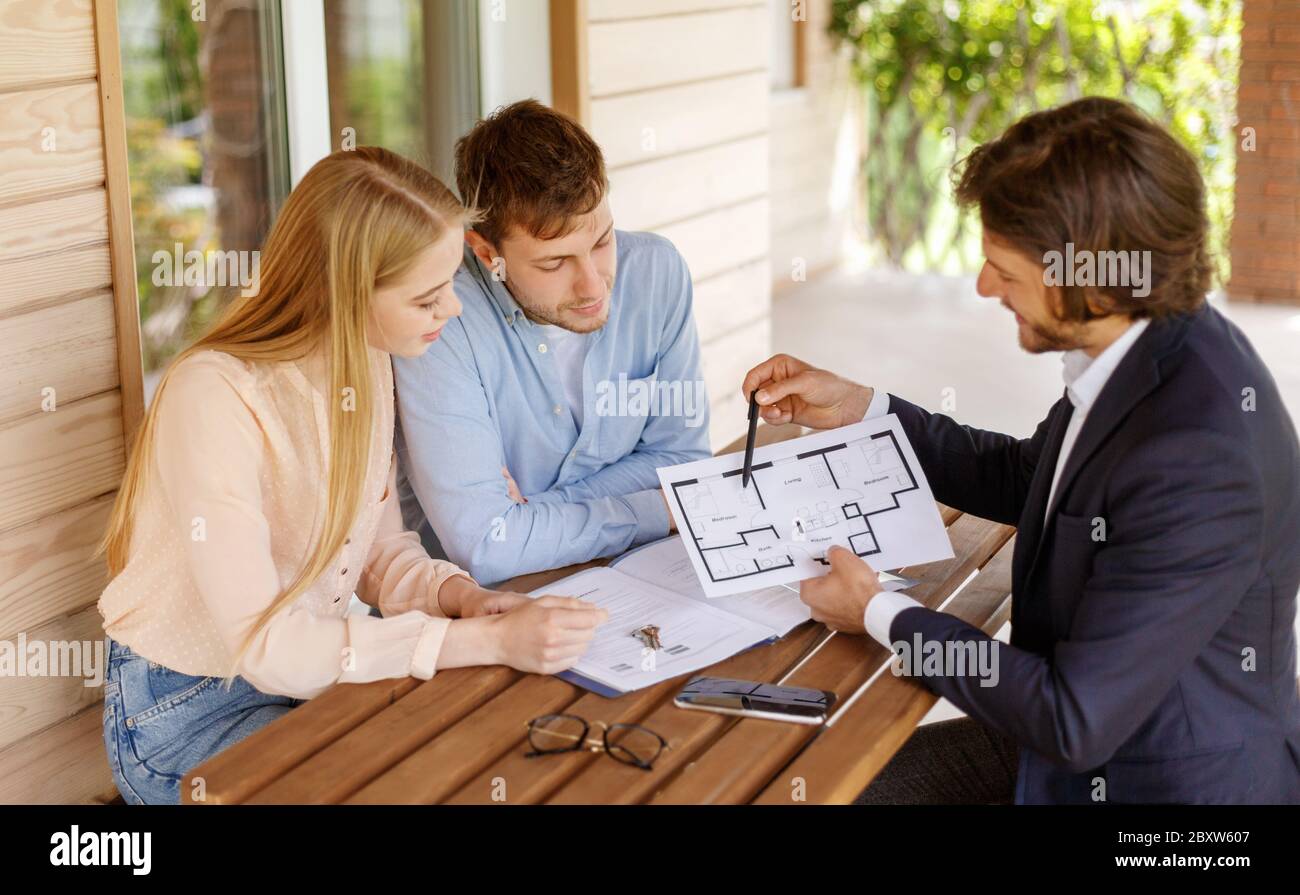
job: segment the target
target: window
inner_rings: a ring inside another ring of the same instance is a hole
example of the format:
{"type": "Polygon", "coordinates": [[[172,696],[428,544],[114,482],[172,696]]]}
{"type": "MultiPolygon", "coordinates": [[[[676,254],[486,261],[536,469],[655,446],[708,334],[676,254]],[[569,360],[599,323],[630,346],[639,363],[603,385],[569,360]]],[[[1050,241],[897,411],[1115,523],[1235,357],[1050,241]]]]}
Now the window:
{"type": "Polygon", "coordinates": [[[481,3],[477,0],[118,0],[146,401],[163,367],[206,328],[241,284],[230,274],[249,269],[292,185],[318,160],[336,148],[379,144],[409,156],[452,185],[454,143],[483,113],[481,94],[494,105],[529,95],[550,98],[544,4],[481,3]],[[485,76],[479,76],[480,51],[489,57],[485,76]]]}
{"type": "Polygon", "coordinates": [[[149,386],[163,366],[213,319],[229,292],[225,277],[211,283],[207,265],[186,264],[189,253],[250,252],[257,250],[289,188],[281,70],[278,3],[266,0],[121,0],[118,6],[143,358],[149,386]]]}
{"type": "Polygon", "coordinates": [[[478,118],[477,35],[477,4],[468,0],[324,0],[331,147],[336,150],[348,145],[380,145],[412,158],[451,185],[453,142],[478,118]]]}

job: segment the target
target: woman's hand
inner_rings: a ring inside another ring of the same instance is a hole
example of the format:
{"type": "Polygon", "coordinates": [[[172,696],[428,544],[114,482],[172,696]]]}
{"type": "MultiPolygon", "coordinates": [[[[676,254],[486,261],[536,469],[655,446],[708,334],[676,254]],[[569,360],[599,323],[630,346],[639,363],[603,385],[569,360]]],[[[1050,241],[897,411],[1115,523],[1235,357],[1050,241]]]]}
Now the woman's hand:
{"type": "Polygon", "coordinates": [[[534,599],[526,599],[525,603],[491,619],[498,651],[498,662],[522,671],[543,674],[553,674],[571,667],[586,651],[597,627],[608,619],[608,611],[576,598],[547,595],[534,599]]]}
{"type": "Polygon", "coordinates": [[[514,480],[507,467],[503,466],[501,471],[507,483],[508,494],[513,501],[518,504],[523,504],[528,502],[526,497],[523,496],[515,480],[514,480]]]}
{"type": "Polygon", "coordinates": [[[788,355],[778,354],[750,370],[742,383],[742,393],[747,404],[752,390],[759,390],[756,398],[762,419],[774,425],[792,422],[815,429],[830,429],[861,422],[869,407],[874,393],[872,388],[862,386],[827,371],[821,370],[788,355]]]}

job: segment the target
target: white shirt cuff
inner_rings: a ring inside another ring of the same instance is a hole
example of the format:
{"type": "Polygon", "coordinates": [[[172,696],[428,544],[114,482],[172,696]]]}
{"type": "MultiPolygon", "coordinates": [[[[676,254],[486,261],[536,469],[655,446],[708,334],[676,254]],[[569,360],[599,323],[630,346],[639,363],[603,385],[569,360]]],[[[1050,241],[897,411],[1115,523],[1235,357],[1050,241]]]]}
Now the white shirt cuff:
{"type": "Polygon", "coordinates": [[[889,413],[890,396],[887,392],[883,392],[877,389],[873,391],[873,397],[865,414],[863,420],[878,418],[889,413]]]}
{"type": "Polygon", "coordinates": [[[892,649],[892,644],[889,637],[891,625],[895,617],[906,609],[923,606],[919,602],[902,593],[885,591],[877,594],[870,600],[864,613],[864,627],[870,636],[888,649],[892,649]]]}

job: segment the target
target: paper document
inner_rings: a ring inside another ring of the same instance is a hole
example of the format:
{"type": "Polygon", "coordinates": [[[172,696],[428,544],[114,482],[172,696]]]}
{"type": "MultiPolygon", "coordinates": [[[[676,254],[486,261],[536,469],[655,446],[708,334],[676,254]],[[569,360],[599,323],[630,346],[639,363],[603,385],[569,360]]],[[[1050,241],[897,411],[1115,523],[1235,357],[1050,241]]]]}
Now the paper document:
{"type": "Polygon", "coordinates": [[[895,414],[754,449],[750,487],[741,488],[743,452],[658,469],[658,474],[683,543],[706,596],[719,597],[820,576],[830,571],[824,553],[834,543],[849,548],[879,572],[953,557],[952,546],[917,458],[895,414]]]}
{"type": "Polygon", "coordinates": [[[576,597],[609,610],[609,619],[597,629],[589,649],[570,670],[618,691],[636,690],[713,664],[778,635],[775,629],[729,613],[705,601],[694,600],[609,567],[588,569],[534,591],[532,597],[547,594],[576,597]],[[648,624],[659,628],[661,649],[651,649],[633,634],[648,624]]]}
{"type": "Polygon", "coordinates": [[[706,601],[733,614],[773,629],[782,636],[811,617],[810,608],[799,599],[797,592],[780,584],[730,596],[709,599],[701,586],[694,567],[680,538],[672,536],[635,549],[614,561],[610,566],[643,581],[657,581],[670,590],[698,601],[706,601]]]}

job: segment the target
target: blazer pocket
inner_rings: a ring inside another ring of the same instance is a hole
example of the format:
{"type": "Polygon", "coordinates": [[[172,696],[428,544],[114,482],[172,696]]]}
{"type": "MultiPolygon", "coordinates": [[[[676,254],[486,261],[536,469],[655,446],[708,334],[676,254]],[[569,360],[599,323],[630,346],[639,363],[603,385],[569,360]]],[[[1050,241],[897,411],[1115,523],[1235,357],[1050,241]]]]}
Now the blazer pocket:
{"type": "Polygon", "coordinates": [[[1244,740],[1229,745],[1210,747],[1174,755],[1121,759],[1113,759],[1105,765],[1103,775],[1107,782],[1106,801],[1115,804],[1140,803],[1219,803],[1240,802],[1253,790],[1255,783],[1252,769],[1244,756],[1244,740]]]}
{"type": "Polygon", "coordinates": [[[1108,533],[1104,517],[1085,517],[1056,512],[1053,516],[1051,539],[1051,547],[1056,559],[1055,565],[1065,571],[1068,576],[1085,575],[1091,571],[1091,558],[1105,543],[1108,533]]]}

